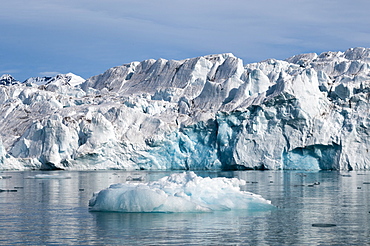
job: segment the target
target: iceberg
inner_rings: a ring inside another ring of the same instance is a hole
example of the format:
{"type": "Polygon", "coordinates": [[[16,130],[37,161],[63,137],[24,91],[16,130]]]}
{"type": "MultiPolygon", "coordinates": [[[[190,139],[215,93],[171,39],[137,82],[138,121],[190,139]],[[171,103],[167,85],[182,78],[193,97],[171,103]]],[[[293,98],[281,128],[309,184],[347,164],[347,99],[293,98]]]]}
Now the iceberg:
{"type": "Polygon", "coordinates": [[[270,201],[265,199],[258,195],[241,190],[240,186],[245,185],[245,181],[234,178],[203,178],[197,175],[193,172],[184,172],[172,174],[157,181],[145,183],[137,183],[129,182],[112,185],[108,188],[95,193],[89,202],[90,211],[121,212],[129,213],[134,212],[161,212],[165,213],[180,212],[208,212],[217,211],[240,210],[256,211],[269,210],[274,208],[270,201]]]}
{"type": "Polygon", "coordinates": [[[0,169],[84,170],[107,169],[140,170],[222,170],[270,169],[341,170],[370,169],[370,103],[370,49],[358,47],[342,52],[332,52],[301,54],[282,60],[271,59],[244,65],[242,60],[229,53],[204,56],[180,60],[152,59],[120,65],[85,80],[71,73],[48,78],[31,78],[22,83],[9,75],[1,76],[0,92],[0,169]]]}

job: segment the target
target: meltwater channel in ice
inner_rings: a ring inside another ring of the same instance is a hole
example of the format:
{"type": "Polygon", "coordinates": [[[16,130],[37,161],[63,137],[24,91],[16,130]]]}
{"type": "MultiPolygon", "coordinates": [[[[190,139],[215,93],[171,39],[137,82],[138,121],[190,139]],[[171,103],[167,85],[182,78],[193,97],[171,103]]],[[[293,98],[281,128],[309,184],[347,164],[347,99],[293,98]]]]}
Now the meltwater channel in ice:
{"type": "Polygon", "coordinates": [[[90,211],[136,212],[206,212],[232,210],[242,209],[245,210],[265,210],[274,208],[270,201],[265,199],[259,195],[240,190],[240,186],[245,185],[245,181],[235,178],[203,178],[197,175],[193,172],[184,172],[169,175],[158,180],[146,183],[129,182],[116,184],[112,185],[108,188],[95,193],[89,202],[90,211]]]}

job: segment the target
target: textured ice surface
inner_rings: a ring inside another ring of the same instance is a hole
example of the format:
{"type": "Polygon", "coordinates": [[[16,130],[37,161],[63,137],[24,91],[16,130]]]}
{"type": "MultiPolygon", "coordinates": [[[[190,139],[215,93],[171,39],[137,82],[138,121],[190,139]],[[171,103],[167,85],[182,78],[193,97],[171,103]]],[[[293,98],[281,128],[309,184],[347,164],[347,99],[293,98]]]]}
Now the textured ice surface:
{"type": "Polygon", "coordinates": [[[203,178],[198,176],[193,172],[183,172],[185,173],[173,174],[157,181],[146,183],[124,183],[111,185],[110,187],[94,194],[89,202],[90,210],[95,211],[130,212],[205,212],[244,209],[245,210],[268,210],[274,207],[271,202],[258,195],[240,190],[240,185],[245,185],[245,181],[234,178],[230,179],[226,178],[203,178]]]}
{"type": "Polygon", "coordinates": [[[22,83],[8,75],[1,76],[0,89],[0,169],[127,169],[179,169],[184,170],[207,169],[339,169],[343,170],[370,169],[370,114],[370,49],[355,48],[342,52],[325,52],[321,54],[299,54],[283,61],[272,59],[246,65],[238,58],[231,54],[212,55],[177,61],[163,59],[129,63],[109,69],[102,74],[84,80],[73,74],[59,75],[49,78],[32,78],[22,83]]]}

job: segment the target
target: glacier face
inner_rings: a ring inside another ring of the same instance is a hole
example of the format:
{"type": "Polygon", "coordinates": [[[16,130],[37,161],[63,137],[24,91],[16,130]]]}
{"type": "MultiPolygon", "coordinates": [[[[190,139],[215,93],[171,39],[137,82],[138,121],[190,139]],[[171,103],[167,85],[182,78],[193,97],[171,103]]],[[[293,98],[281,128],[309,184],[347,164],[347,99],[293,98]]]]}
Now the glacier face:
{"type": "Polygon", "coordinates": [[[22,83],[7,75],[2,76],[0,87],[0,112],[1,118],[0,169],[160,169],[223,169],[228,170],[259,169],[339,169],[343,170],[369,169],[370,125],[369,115],[370,83],[370,48],[353,48],[343,52],[326,52],[319,55],[313,53],[297,55],[283,61],[271,59],[256,63],[244,65],[242,60],[231,54],[212,55],[177,61],[161,59],[130,63],[112,68],[101,74],[85,80],[73,74],[60,75],[50,78],[31,78],[22,83]]]}

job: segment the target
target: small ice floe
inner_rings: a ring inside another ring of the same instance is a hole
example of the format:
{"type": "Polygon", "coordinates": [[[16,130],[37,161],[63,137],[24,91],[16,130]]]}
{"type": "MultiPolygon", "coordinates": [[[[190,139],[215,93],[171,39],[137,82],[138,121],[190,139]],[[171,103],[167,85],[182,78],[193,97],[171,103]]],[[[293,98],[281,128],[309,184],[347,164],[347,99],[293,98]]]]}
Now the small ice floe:
{"type": "Polygon", "coordinates": [[[314,227],[335,227],[336,225],[337,224],[333,224],[321,223],[316,223],[311,225],[314,227]]]}
{"type": "Polygon", "coordinates": [[[13,189],[5,189],[7,190],[3,189],[0,189],[0,193],[3,192],[17,192],[17,190],[13,189]]]}
{"type": "Polygon", "coordinates": [[[31,179],[71,179],[71,177],[65,175],[59,174],[38,174],[33,176],[29,176],[26,178],[31,179]]]}
{"type": "Polygon", "coordinates": [[[239,186],[245,186],[246,182],[235,178],[203,178],[198,176],[193,172],[184,172],[170,175],[159,180],[147,183],[129,182],[112,185],[108,188],[95,193],[89,202],[90,211],[134,212],[205,212],[235,210],[244,210],[255,211],[268,210],[275,208],[269,201],[258,195],[241,190],[239,186]]]}
{"type": "Polygon", "coordinates": [[[142,176],[135,176],[131,177],[133,176],[128,176],[126,179],[126,181],[145,181],[145,178],[142,176]]]}
{"type": "Polygon", "coordinates": [[[12,178],[12,176],[0,176],[0,179],[8,179],[12,178]]]}
{"type": "Polygon", "coordinates": [[[313,187],[317,185],[320,185],[320,182],[315,182],[312,184],[306,186],[311,187],[313,187]]]}

